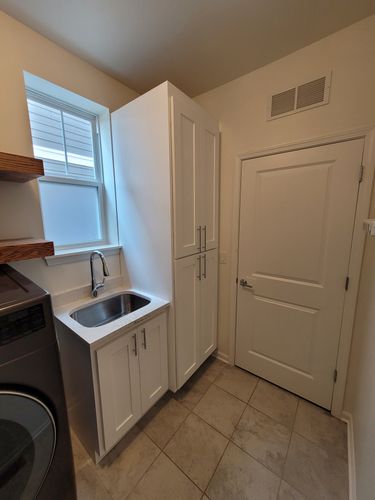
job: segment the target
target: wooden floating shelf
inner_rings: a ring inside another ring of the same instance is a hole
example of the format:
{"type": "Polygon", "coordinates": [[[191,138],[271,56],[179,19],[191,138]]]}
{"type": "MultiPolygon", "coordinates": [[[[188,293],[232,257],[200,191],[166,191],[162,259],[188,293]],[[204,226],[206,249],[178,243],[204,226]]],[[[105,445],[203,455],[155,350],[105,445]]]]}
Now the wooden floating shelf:
{"type": "Polygon", "coordinates": [[[2,263],[46,257],[54,255],[54,242],[41,239],[35,239],[31,238],[29,239],[0,240],[0,263],[2,263]]]}
{"type": "Polygon", "coordinates": [[[0,152],[0,181],[26,182],[44,175],[43,161],[38,159],[8,153],[0,152]]]}

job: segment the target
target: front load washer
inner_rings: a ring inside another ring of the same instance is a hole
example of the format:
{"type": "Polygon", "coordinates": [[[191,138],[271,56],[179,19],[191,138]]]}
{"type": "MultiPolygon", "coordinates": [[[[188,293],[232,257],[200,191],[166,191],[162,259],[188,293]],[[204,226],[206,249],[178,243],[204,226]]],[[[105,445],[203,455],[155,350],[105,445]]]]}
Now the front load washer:
{"type": "Polygon", "coordinates": [[[51,302],[49,294],[7,265],[0,265],[0,500],[76,500],[76,494],[72,451],[58,349],[53,320],[51,302]]]}

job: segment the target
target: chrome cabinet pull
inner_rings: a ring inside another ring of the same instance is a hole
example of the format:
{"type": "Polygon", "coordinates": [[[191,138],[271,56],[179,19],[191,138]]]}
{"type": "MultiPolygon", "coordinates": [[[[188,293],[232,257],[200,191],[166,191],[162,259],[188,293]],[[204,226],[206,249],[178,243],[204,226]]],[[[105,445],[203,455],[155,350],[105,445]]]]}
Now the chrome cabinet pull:
{"type": "Polygon", "coordinates": [[[133,351],[136,357],[138,354],[137,340],[137,336],[135,333],[133,336],[134,342],[134,346],[133,351]]]}
{"type": "Polygon", "coordinates": [[[202,229],[204,233],[204,245],[202,250],[205,251],[207,250],[207,227],[205,224],[202,229]]]}
{"type": "Polygon", "coordinates": [[[253,286],[249,284],[248,284],[247,280],[243,279],[240,280],[240,285],[243,287],[251,289],[253,289],[253,286]]]}
{"type": "Polygon", "coordinates": [[[198,225],[200,226],[197,226],[197,230],[199,233],[199,237],[198,250],[201,251],[202,249],[202,226],[198,225]]]}
{"type": "Polygon", "coordinates": [[[198,256],[197,259],[199,268],[199,272],[197,276],[197,279],[200,280],[202,279],[201,268],[201,256],[198,256]]]}
{"type": "Polygon", "coordinates": [[[206,271],[207,263],[206,265],[207,254],[204,254],[203,256],[204,262],[203,273],[203,277],[205,280],[207,276],[206,275],[206,271]]]}
{"type": "Polygon", "coordinates": [[[141,331],[143,335],[143,345],[144,349],[147,349],[146,333],[146,329],[144,327],[141,331]]]}

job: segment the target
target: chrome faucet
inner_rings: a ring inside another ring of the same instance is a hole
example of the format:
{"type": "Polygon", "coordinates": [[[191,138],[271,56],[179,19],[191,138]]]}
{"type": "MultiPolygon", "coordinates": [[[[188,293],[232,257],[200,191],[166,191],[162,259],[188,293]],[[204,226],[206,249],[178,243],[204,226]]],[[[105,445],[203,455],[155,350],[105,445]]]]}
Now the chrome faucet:
{"type": "Polygon", "coordinates": [[[108,277],[110,275],[108,269],[106,261],[104,255],[100,251],[96,250],[91,253],[90,258],[91,281],[91,294],[93,297],[97,297],[98,289],[104,287],[105,277],[108,277]],[[100,258],[102,263],[103,277],[102,281],[98,282],[95,277],[94,266],[94,259],[97,254],[100,258]]]}

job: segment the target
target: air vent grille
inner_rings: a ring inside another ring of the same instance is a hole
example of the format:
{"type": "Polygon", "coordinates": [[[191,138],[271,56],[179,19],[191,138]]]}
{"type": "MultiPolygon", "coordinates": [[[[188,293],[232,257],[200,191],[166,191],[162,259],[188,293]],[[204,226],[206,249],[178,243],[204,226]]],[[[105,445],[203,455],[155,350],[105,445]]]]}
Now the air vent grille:
{"type": "Polygon", "coordinates": [[[289,112],[294,110],[296,89],[293,88],[286,91],[277,94],[272,96],[271,112],[271,116],[275,116],[289,112]]]}
{"type": "Polygon", "coordinates": [[[295,87],[272,95],[268,107],[268,120],[291,114],[328,103],[330,84],[330,74],[316,79],[296,85],[295,87]]]}
{"type": "Polygon", "coordinates": [[[326,77],[323,77],[307,83],[306,83],[297,87],[297,101],[296,105],[297,109],[324,102],[325,89],[325,85],[326,77]]]}

